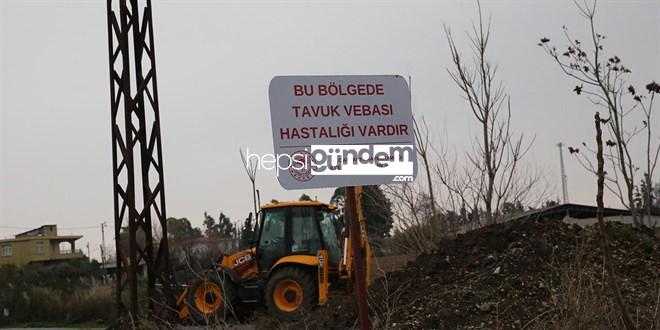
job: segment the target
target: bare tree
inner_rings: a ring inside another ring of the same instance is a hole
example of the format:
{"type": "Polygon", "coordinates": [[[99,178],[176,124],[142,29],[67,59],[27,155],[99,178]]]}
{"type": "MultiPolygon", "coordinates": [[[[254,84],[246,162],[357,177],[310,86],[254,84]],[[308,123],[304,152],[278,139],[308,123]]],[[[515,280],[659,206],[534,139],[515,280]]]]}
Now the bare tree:
{"type": "Polygon", "coordinates": [[[649,226],[651,223],[652,195],[651,191],[652,191],[653,184],[652,180],[660,153],[660,142],[654,147],[653,145],[651,123],[653,103],[656,92],[660,94],[660,85],[654,81],[645,86],[650,96],[637,95],[633,87],[629,87],[629,92],[632,94],[635,101],[639,102],[643,112],[645,120],[643,122],[646,129],[646,171],[645,180],[646,192],[642,197],[646,199],[644,203],[646,207],[647,223],[649,226]],[[646,98],[647,102],[643,102],[646,98]]]}
{"type": "MultiPolygon", "coordinates": [[[[631,72],[617,55],[605,57],[603,44],[606,37],[595,30],[596,0],[590,6],[586,1],[581,2],[574,1],[580,13],[589,23],[589,41],[584,44],[570,35],[567,28],[563,26],[563,33],[568,44],[561,52],[556,46],[550,44],[550,39],[545,37],[541,39],[539,45],[555,60],[562,72],[577,83],[572,92],[586,97],[593,104],[607,109],[609,117],[607,132],[610,138],[605,142],[608,149],[604,154],[604,158],[610,165],[613,171],[607,171],[606,184],[607,189],[618,197],[621,203],[631,211],[634,224],[641,224],[634,197],[635,185],[635,175],[639,167],[634,162],[633,150],[642,148],[634,144],[633,139],[643,131],[647,131],[646,151],[647,171],[650,180],[658,158],[659,147],[652,147],[652,126],[650,122],[653,103],[653,94],[660,92],[660,87],[654,82],[646,86],[651,97],[647,98],[637,93],[634,87],[627,82],[626,78],[631,72]],[[643,110],[645,119],[640,127],[631,116],[639,107],[643,110]]],[[[579,153],[579,149],[571,147],[569,151],[576,156],[581,165],[593,173],[597,172],[596,168],[586,155],[579,153]]],[[[582,145],[592,153],[596,152],[586,144],[582,145]]]]}
{"type": "Polygon", "coordinates": [[[510,97],[505,93],[502,83],[496,79],[497,67],[490,62],[486,54],[491,34],[491,22],[484,22],[480,5],[478,1],[479,19],[472,32],[468,33],[471,43],[473,56],[471,65],[466,64],[449,28],[445,28],[454,67],[448,71],[452,79],[460,89],[479,125],[481,133],[474,141],[473,150],[467,153],[468,166],[463,171],[466,176],[463,182],[451,182],[454,173],[447,172],[447,168],[439,167],[437,171],[449,191],[461,195],[463,205],[472,205],[481,210],[487,224],[495,223],[498,219],[501,207],[506,202],[516,202],[521,191],[528,190],[539,178],[532,178],[524,185],[518,171],[522,159],[532,145],[533,140],[528,142],[522,134],[514,134],[511,129],[511,108],[510,97]],[[469,199],[465,197],[465,191],[474,196],[469,199]]]}
{"type": "Polygon", "coordinates": [[[462,231],[472,229],[483,225],[482,217],[487,224],[498,222],[505,205],[538,205],[546,196],[549,187],[544,181],[541,173],[521,161],[530,148],[533,141],[527,141],[522,134],[513,134],[511,127],[511,103],[500,82],[495,79],[497,68],[487,59],[486,52],[490,36],[490,23],[485,24],[479,4],[479,20],[470,37],[472,45],[474,66],[466,66],[449,29],[445,27],[454,66],[449,73],[467,100],[471,110],[479,125],[481,133],[473,140],[472,149],[462,157],[453,157],[448,150],[445,137],[436,145],[429,135],[429,127],[424,119],[416,118],[414,122],[418,157],[425,171],[425,183],[397,185],[388,186],[386,190],[392,202],[398,237],[404,237],[400,241],[408,245],[408,249],[415,252],[432,251],[440,239],[462,231]]]}
{"type": "Polygon", "coordinates": [[[392,203],[392,211],[395,222],[395,234],[393,238],[390,242],[397,245],[396,249],[403,250],[407,253],[428,253],[433,251],[436,247],[436,243],[446,234],[437,225],[439,220],[432,217],[429,205],[429,199],[420,186],[413,183],[405,183],[398,185],[390,185],[384,186],[384,190],[388,197],[392,203]]]}
{"type": "Polygon", "coordinates": [[[604,180],[605,176],[604,165],[603,147],[601,123],[606,123],[613,119],[602,120],[600,115],[597,111],[594,117],[596,131],[597,163],[597,194],[596,198],[597,204],[597,218],[604,258],[604,267],[607,273],[608,284],[613,291],[615,302],[621,313],[626,329],[636,329],[623,301],[621,293],[612,266],[610,246],[609,245],[607,229],[603,217],[604,204],[603,202],[604,180]]]}
{"type": "Polygon", "coordinates": [[[438,241],[449,233],[441,211],[436,200],[434,185],[434,166],[430,158],[434,148],[427,123],[423,117],[420,121],[415,118],[414,125],[417,148],[417,156],[421,161],[424,168],[426,180],[425,186],[421,183],[407,183],[399,185],[387,185],[383,189],[391,203],[395,227],[394,239],[387,241],[397,250],[406,253],[419,253],[430,252],[434,250],[438,241]]]}
{"type": "Polygon", "coordinates": [[[418,122],[416,118],[413,118],[414,129],[415,131],[415,136],[417,147],[417,154],[422,160],[426,176],[427,184],[428,197],[433,218],[437,218],[437,210],[432,175],[432,168],[429,162],[429,149],[430,145],[429,128],[423,116],[421,120],[421,126],[418,122]]]}
{"type": "Polygon", "coordinates": [[[247,160],[246,159],[241,149],[239,151],[242,162],[247,174],[251,184],[253,195],[253,205],[254,215],[256,216],[258,211],[257,198],[256,180],[256,176],[258,165],[257,161],[247,160]]]}

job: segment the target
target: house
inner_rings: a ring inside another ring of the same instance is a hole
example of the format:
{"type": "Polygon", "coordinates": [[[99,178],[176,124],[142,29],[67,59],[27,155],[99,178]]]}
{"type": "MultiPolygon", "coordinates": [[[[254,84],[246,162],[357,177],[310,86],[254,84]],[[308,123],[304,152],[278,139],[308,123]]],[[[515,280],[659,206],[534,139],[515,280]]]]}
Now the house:
{"type": "Polygon", "coordinates": [[[58,236],[56,225],[45,225],[38,228],[34,229],[18,234],[12,239],[0,239],[0,265],[12,264],[20,267],[32,262],[54,262],[74,259],[83,258],[84,256],[81,250],[77,250],[75,246],[75,241],[83,237],[79,235],[58,236]]]}
{"type": "Polygon", "coordinates": [[[191,256],[205,256],[210,254],[219,256],[223,253],[230,253],[237,250],[239,247],[239,240],[232,238],[216,238],[200,237],[173,244],[171,245],[173,257],[182,262],[191,256]]]}

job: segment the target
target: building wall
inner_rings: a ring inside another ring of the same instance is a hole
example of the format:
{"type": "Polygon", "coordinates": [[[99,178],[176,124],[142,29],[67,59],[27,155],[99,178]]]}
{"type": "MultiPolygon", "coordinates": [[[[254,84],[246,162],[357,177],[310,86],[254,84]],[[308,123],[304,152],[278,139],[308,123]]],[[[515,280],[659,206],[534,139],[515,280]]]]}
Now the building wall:
{"type": "Polygon", "coordinates": [[[22,240],[20,241],[14,241],[4,242],[0,243],[0,247],[4,252],[4,246],[8,245],[12,246],[12,256],[5,256],[0,252],[0,264],[14,264],[18,266],[22,266],[38,257],[36,253],[36,244],[37,240],[22,240]]]}
{"type": "Polygon", "coordinates": [[[59,245],[62,241],[50,240],[45,237],[35,237],[34,239],[24,240],[8,240],[0,243],[0,265],[13,264],[20,267],[30,262],[37,261],[59,260],[79,258],[83,257],[82,253],[73,250],[71,254],[60,254],[59,245]],[[5,245],[12,245],[12,256],[3,256],[3,250],[5,245]],[[38,245],[42,245],[42,250],[38,250],[38,245]]]}

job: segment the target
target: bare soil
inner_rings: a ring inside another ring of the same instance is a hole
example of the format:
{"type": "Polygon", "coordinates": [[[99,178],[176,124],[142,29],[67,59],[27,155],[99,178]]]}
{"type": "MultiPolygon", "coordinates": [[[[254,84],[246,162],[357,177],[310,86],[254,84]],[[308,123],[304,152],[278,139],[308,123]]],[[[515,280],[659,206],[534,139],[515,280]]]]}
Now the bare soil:
{"type": "MultiPolygon", "coordinates": [[[[371,319],[377,329],[511,329],[580,327],[586,329],[597,329],[606,324],[608,328],[617,328],[619,324],[616,311],[608,307],[610,291],[604,283],[602,249],[595,227],[584,229],[555,220],[525,220],[493,225],[460,235],[455,239],[442,241],[438,250],[431,254],[421,255],[401,269],[390,272],[376,280],[370,288],[371,319]],[[572,302],[594,297],[569,297],[574,277],[583,279],[575,283],[591,288],[586,291],[580,288],[575,295],[584,295],[588,292],[596,292],[603,302],[597,306],[573,306],[572,302]],[[588,310],[602,308],[589,315],[588,310]]],[[[609,223],[608,228],[612,238],[610,243],[616,272],[628,309],[640,328],[650,328],[660,321],[658,307],[660,275],[660,243],[652,231],[635,229],[619,223],[609,223]]],[[[298,323],[278,324],[278,328],[343,329],[356,327],[356,312],[349,288],[333,294],[328,305],[312,311],[308,317],[298,323]]]]}

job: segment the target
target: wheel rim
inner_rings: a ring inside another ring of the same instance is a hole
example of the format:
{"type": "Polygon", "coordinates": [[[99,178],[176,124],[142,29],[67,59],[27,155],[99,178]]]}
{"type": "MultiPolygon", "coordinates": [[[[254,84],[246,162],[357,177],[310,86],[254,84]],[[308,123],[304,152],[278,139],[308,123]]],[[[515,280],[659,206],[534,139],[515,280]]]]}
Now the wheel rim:
{"type": "Polygon", "coordinates": [[[285,279],[277,283],[274,289],[274,302],[277,308],[282,311],[289,312],[294,312],[301,306],[303,298],[303,292],[302,288],[299,283],[293,280],[289,279],[285,279]]]}
{"type": "Polygon", "coordinates": [[[222,293],[221,289],[217,284],[210,282],[204,282],[197,287],[194,294],[194,303],[197,310],[206,315],[213,313],[221,305],[222,301],[222,293]]]}

